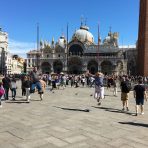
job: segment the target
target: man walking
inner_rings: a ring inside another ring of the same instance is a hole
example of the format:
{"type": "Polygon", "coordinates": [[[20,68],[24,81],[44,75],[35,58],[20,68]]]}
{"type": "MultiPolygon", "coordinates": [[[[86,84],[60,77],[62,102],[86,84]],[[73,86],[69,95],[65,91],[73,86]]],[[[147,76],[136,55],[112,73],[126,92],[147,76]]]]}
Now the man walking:
{"type": "Polygon", "coordinates": [[[138,115],[138,111],[139,105],[141,108],[141,113],[143,116],[144,112],[144,98],[147,102],[147,96],[144,84],[143,83],[143,82],[142,78],[139,78],[138,83],[139,84],[134,87],[134,97],[136,101],[136,117],[138,115]]]}
{"type": "Polygon", "coordinates": [[[9,75],[4,75],[6,76],[2,79],[4,90],[5,88],[5,92],[4,96],[5,100],[9,100],[9,92],[11,80],[10,79],[8,76],[9,75]]]}
{"type": "Polygon", "coordinates": [[[125,109],[126,106],[126,110],[129,111],[128,105],[129,93],[131,89],[131,84],[127,76],[125,76],[121,79],[123,79],[120,85],[121,89],[121,99],[123,107],[122,110],[123,112],[125,109]]]}

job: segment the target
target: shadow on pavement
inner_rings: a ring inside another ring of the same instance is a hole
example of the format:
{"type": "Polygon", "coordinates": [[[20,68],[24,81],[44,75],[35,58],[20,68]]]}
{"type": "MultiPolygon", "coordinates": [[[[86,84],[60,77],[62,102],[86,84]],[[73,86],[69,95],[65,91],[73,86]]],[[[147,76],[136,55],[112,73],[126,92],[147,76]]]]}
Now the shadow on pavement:
{"type": "Polygon", "coordinates": [[[133,113],[128,112],[117,109],[113,108],[101,107],[92,106],[92,107],[100,109],[104,109],[105,111],[117,113],[124,113],[129,115],[133,115],[133,113]]]}
{"type": "Polygon", "coordinates": [[[111,97],[116,97],[114,95],[110,95],[107,94],[103,96],[107,97],[108,96],[111,97]]]}
{"type": "Polygon", "coordinates": [[[76,111],[89,112],[91,110],[87,109],[79,109],[71,108],[67,108],[54,106],[53,107],[59,108],[63,110],[67,110],[76,111]]]}
{"type": "Polygon", "coordinates": [[[30,99],[30,101],[41,101],[41,99],[30,99]]]}
{"type": "Polygon", "coordinates": [[[19,104],[24,103],[29,103],[29,102],[23,99],[21,100],[9,100],[4,102],[7,103],[15,103],[19,104]]]}
{"type": "Polygon", "coordinates": [[[147,127],[148,129],[148,124],[139,123],[131,122],[117,122],[121,124],[126,124],[130,125],[137,126],[147,127]]]}

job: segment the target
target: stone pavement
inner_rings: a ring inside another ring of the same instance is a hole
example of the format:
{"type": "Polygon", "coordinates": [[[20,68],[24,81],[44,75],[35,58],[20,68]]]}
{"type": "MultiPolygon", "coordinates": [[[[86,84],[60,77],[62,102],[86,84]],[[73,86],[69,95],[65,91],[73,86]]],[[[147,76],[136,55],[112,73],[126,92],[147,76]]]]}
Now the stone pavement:
{"type": "Polygon", "coordinates": [[[0,110],[0,148],[148,148],[148,103],[145,103],[145,114],[137,117],[132,115],[135,113],[135,103],[131,92],[129,107],[130,111],[128,112],[121,112],[122,107],[120,99],[120,92],[118,92],[118,97],[114,97],[111,92],[113,91],[105,90],[106,97],[103,101],[101,106],[98,106],[95,99],[91,95],[95,89],[85,88],[71,88],[69,87],[64,90],[56,90],[53,92],[49,92],[48,87],[45,93],[44,100],[41,102],[37,93],[32,95],[30,103],[26,103],[21,96],[21,91],[19,88],[17,91],[17,101],[11,101],[3,102],[3,106],[0,110]],[[85,112],[77,110],[71,110],[73,109],[90,109],[90,112],[85,112]]]}

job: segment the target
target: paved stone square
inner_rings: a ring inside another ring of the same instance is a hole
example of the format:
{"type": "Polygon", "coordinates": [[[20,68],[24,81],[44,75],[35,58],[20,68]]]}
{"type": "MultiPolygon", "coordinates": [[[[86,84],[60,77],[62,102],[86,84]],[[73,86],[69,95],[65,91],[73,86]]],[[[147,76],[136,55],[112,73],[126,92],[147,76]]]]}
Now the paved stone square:
{"type": "Polygon", "coordinates": [[[47,87],[44,97],[43,101],[41,101],[37,93],[31,95],[31,100],[28,104],[21,95],[21,91],[20,86],[17,90],[17,96],[16,101],[11,101],[3,102],[3,106],[0,110],[0,148],[148,148],[148,102],[145,103],[145,115],[133,116],[133,113],[135,113],[135,102],[131,91],[129,105],[130,112],[121,112],[122,104],[120,100],[120,92],[118,92],[118,97],[114,97],[112,91],[105,89],[105,93],[106,97],[102,101],[102,105],[98,106],[96,101],[91,94],[93,94],[94,90],[93,88],[72,88],[68,87],[64,90],[54,90],[52,93],[47,87]],[[91,111],[89,112],[84,112],[79,110],[88,109],[91,111]]]}

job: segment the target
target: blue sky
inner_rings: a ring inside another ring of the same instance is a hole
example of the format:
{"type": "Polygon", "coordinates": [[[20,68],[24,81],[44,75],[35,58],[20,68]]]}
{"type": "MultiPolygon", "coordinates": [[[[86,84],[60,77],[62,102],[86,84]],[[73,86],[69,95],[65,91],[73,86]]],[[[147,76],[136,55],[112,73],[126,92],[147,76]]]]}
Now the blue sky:
{"type": "Polygon", "coordinates": [[[107,35],[110,25],[113,32],[119,32],[119,45],[132,45],[136,42],[138,35],[138,30],[139,8],[139,0],[0,0],[0,7],[1,5],[0,14],[0,25],[4,31],[8,32],[9,36],[10,46],[10,50],[14,52],[18,52],[18,54],[23,54],[29,50],[36,47],[36,27],[38,22],[40,26],[40,39],[51,41],[53,37],[57,40],[63,31],[66,37],[66,28],[67,22],[69,25],[69,39],[70,39],[75,30],[80,27],[80,20],[81,16],[87,19],[87,24],[90,28],[90,32],[94,35],[95,40],[97,43],[97,27],[99,22],[100,26],[100,30],[101,38],[104,39],[107,35]]]}

